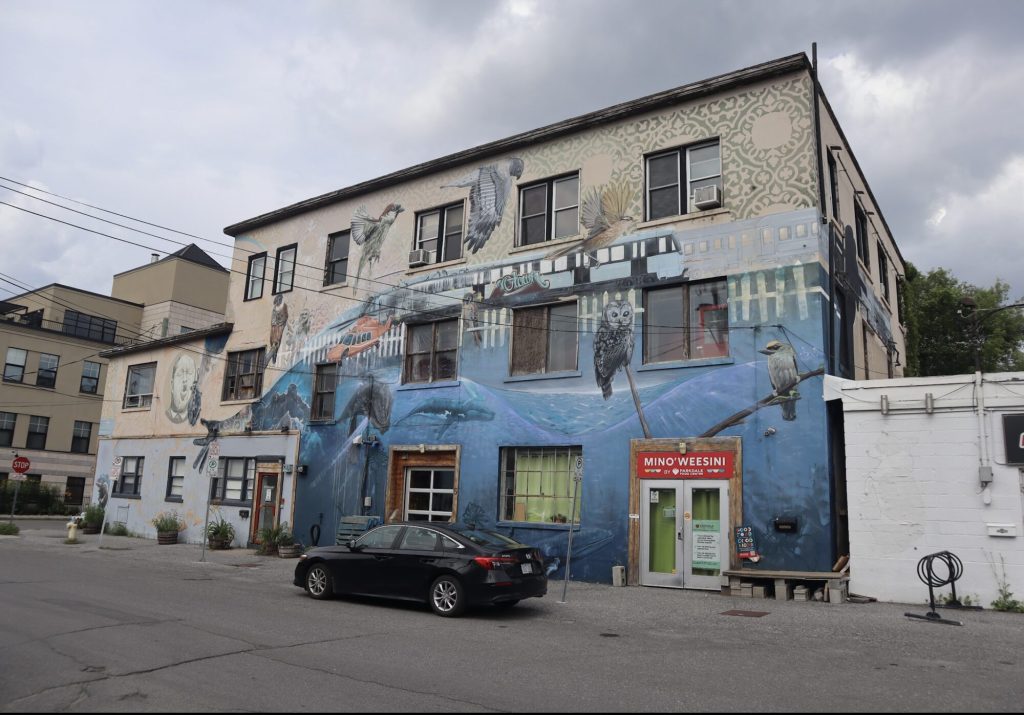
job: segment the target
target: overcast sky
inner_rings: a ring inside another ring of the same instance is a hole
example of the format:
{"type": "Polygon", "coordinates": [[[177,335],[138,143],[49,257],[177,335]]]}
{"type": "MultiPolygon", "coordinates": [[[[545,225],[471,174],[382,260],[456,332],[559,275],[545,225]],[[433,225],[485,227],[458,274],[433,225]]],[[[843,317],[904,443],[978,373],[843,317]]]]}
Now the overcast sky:
{"type": "MultiPolygon", "coordinates": [[[[1011,299],[1024,298],[1024,39],[1024,1],[767,2],[614,0],[454,0],[125,1],[0,0],[0,176],[131,217],[228,244],[224,226],[312,197],[460,150],[673,87],[803,51],[817,41],[821,81],[903,254],[922,271],[945,266],[961,279],[988,287],[998,278],[1011,283],[1011,299]]],[[[0,205],[0,271],[33,286],[56,282],[108,293],[112,274],[146,263],[151,252],[0,205]]],[[[117,228],[0,188],[2,201],[170,253],[181,245],[117,228]]],[[[226,246],[195,241],[226,266],[226,246]]],[[[187,242],[195,239],[132,223],[152,233],[187,242]]],[[[0,299],[17,290],[0,280],[0,299]]]]}

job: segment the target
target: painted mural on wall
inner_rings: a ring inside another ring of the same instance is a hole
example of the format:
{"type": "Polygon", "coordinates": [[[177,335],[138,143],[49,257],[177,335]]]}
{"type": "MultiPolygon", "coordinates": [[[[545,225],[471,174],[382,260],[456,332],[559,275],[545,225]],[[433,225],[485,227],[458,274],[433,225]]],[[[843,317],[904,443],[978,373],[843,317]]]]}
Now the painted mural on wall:
{"type": "Polygon", "coordinates": [[[464,242],[471,253],[475,253],[483,247],[495,229],[501,222],[513,183],[513,178],[517,179],[523,174],[524,166],[522,159],[515,157],[504,161],[480,167],[453,182],[442,185],[442,188],[469,188],[469,217],[464,242]]]}
{"type": "Polygon", "coordinates": [[[199,370],[193,355],[186,351],[179,351],[174,357],[169,376],[167,393],[169,397],[165,411],[166,417],[173,423],[179,424],[189,419],[189,405],[194,402],[193,395],[198,389],[199,370]]]}
{"type": "Polygon", "coordinates": [[[368,212],[365,206],[360,206],[355,212],[351,221],[351,237],[356,244],[362,246],[355,282],[357,286],[364,271],[379,260],[382,247],[391,227],[398,215],[404,211],[401,205],[390,202],[376,219],[368,212]]]}
{"type": "Polygon", "coordinates": [[[499,261],[457,270],[436,270],[399,283],[333,318],[295,342],[287,369],[262,399],[224,420],[201,420],[209,434],[194,441],[198,447],[216,435],[287,424],[302,431],[300,463],[308,465],[308,477],[298,483],[296,533],[304,534],[314,522],[330,535],[341,516],[364,513],[363,498],[370,497],[370,513],[382,515],[390,445],[461,444],[459,485],[461,513],[542,547],[554,572],[563,565],[567,531],[545,531],[532,524],[501,521],[496,503],[500,447],[581,445],[590,464],[582,493],[581,529],[574,543],[576,576],[605,581],[613,563],[625,563],[628,440],[644,436],[644,417],[653,437],[737,434],[744,438],[744,521],[753,524],[761,544],[779,547],[762,565],[807,569],[828,559],[816,544],[828,544],[827,453],[823,440],[792,429],[799,401],[809,418],[824,418],[822,402],[798,394],[797,385],[822,375],[821,265],[814,259],[822,244],[814,211],[686,232],[625,230],[606,244],[551,257],[546,246],[499,261]],[[644,324],[643,290],[654,285],[728,275],[730,354],[721,364],[651,370],[644,367],[635,326],[644,324]],[[578,307],[578,376],[509,382],[507,369],[515,308],[574,297],[578,307]],[[462,317],[458,380],[437,385],[401,385],[405,333],[409,322],[462,317]],[[313,370],[327,359],[339,365],[334,421],[309,424],[313,370]],[[780,508],[807,516],[807,532],[781,545],[770,527],[772,514],[780,508]],[[614,388],[629,367],[637,390],[614,388]],[[781,455],[800,468],[777,468],[781,455]],[[791,481],[783,491],[776,482],[782,473],[791,481]],[[768,441],[764,436],[766,424],[778,432],[768,441]],[[766,262],[764,247],[771,245],[774,257],[766,262]]]}

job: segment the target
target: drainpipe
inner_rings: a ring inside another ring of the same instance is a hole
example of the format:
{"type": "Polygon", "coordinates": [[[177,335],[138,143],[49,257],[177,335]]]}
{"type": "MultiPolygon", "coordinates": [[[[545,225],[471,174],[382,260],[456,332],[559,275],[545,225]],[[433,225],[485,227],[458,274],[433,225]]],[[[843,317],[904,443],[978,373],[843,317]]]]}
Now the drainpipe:
{"type": "Polygon", "coordinates": [[[835,238],[833,228],[826,209],[820,115],[820,85],[818,79],[817,44],[812,42],[812,111],[814,122],[815,146],[815,158],[817,170],[819,206],[822,225],[827,226],[828,254],[828,291],[829,295],[828,318],[828,374],[836,374],[835,316],[834,267],[834,246],[835,238]]]}
{"type": "Polygon", "coordinates": [[[989,464],[987,438],[985,428],[985,411],[983,375],[979,368],[975,373],[975,384],[977,411],[979,449],[979,482],[982,489],[982,500],[985,505],[991,504],[991,495],[990,486],[993,476],[992,469],[989,464]]]}

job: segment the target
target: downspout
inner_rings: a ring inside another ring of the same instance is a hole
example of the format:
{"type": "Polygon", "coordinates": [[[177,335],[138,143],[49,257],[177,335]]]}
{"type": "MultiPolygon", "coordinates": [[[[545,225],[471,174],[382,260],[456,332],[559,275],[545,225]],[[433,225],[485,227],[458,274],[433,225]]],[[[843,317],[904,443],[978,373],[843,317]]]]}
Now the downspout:
{"type": "Polygon", "coordinates": [[[828,316],[828,373],[835,376],[835,332],[834,253],[833,248],[835,239],[832,225],[829,219],[826,207],[820,116],[820,87],[818,79],[817,44],[812,42],[812,62],[811,73],[813,90],[812,95],[812,107],[815,137],[815,156],[817,171],[819,206],[822,224],[828,227],[827,235],[828,245],[828,293],[829,297],[828,316]]]}
{"type": "Polygon", "coordinates": [[[978,427],[979,457],[979,465],[978,472],[983,504],[987,505],[991,504],[991,494],[990,485],[993,477],[988,455],[987,435],[985,429],[985,410],[983,374],[979,366],[975,373],[976,408],[978,427]]]}

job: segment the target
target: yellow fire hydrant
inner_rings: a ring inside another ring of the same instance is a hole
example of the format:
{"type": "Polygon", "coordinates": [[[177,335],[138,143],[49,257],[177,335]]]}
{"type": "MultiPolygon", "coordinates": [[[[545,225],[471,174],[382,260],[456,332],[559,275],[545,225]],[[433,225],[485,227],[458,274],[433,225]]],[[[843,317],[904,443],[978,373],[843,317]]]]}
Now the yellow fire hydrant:
{"type": "Polygon", "coordinates": [[[78,525],[76,521],[73,519],[67,523],[66,526],[68,533],[67,537],[68,541],[77,541],[77,535],[78,525]]]}

